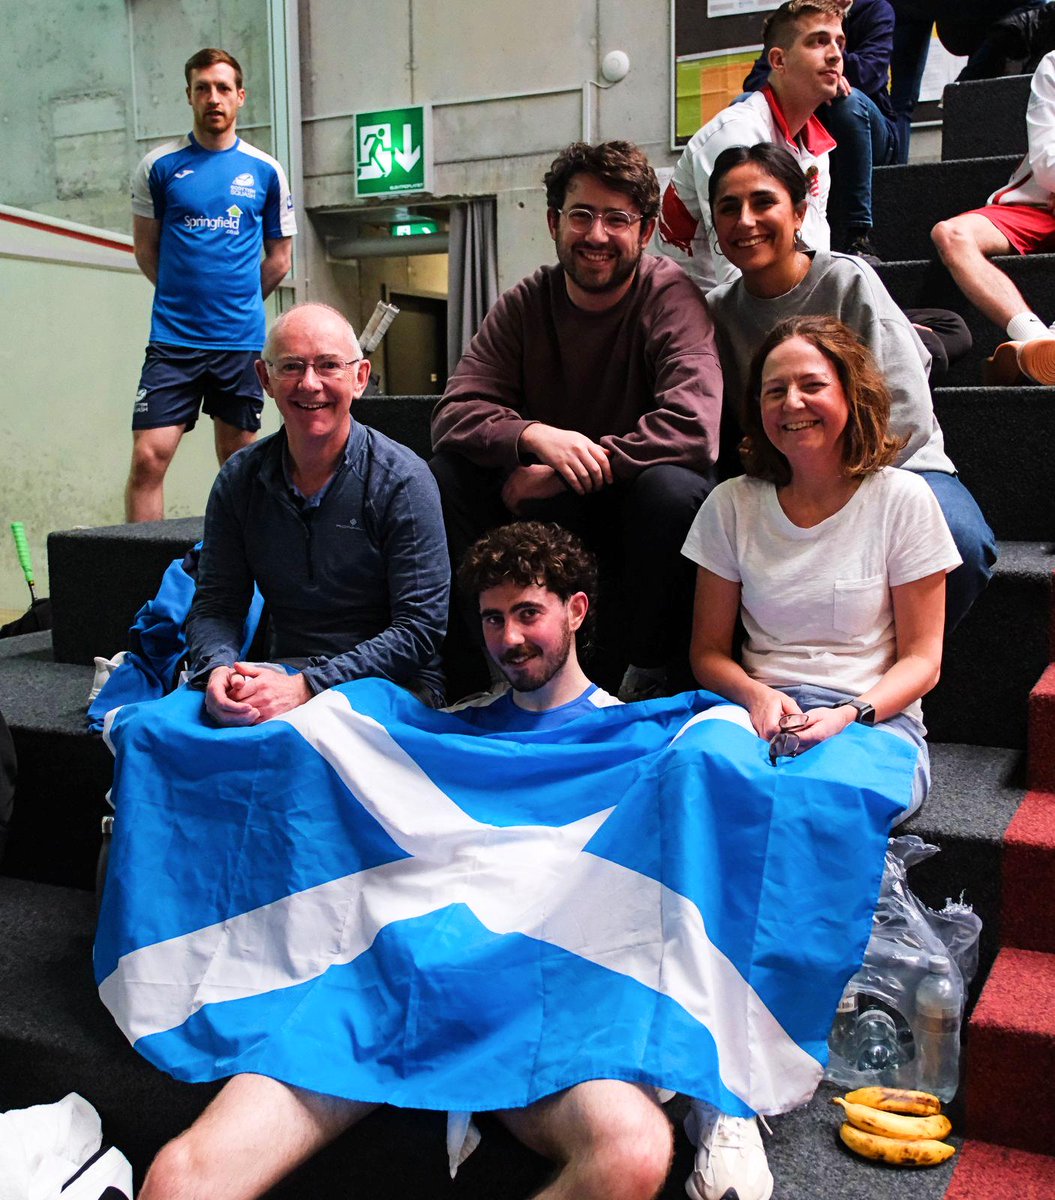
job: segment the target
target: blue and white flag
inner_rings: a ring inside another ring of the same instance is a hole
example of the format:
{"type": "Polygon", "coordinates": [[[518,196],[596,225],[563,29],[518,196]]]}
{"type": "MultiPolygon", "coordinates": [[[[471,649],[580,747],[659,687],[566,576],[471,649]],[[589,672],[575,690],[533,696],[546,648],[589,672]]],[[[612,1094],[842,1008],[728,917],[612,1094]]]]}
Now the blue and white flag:
{"type": "Polygon", "coordinates": [[[202,693],[182,689],[162,700],[118,710],[108,734],[115,756],[115,834],[94,957],[101,995],[125,1034],[147,1059],[183,1081],[207,1081],[249,1071],[343,1098],[438,1110],[475,1111],[520,1106],[587,1079],[610,1078],[646,1083],[703,1098],[729,1114],[781,1113],[807,1101],[821,1077],[832,1016],[843,986],[862,961],[881,876],[888,828],[910,801],[915,751],[899,739],[856,725],[797,758],[769,763],[766,744],[737,718],[740,711],[703,692],[595,711],[556,730],[495,734],[459,714],[431,711],[396,686],[369,679],[332,689],[284,716],[248,729],[218,729],[204,717],[202,693]]]}

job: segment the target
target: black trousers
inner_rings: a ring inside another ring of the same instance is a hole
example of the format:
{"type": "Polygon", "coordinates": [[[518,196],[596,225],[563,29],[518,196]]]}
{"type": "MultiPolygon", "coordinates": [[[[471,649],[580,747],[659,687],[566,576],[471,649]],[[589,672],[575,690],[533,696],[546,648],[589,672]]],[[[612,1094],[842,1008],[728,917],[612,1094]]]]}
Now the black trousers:
{"type": "MultiPolygon", "coordinates": [[[[695,568],[679,552],[695,515],[715,480],[680,466],[661,465],[645,469],[631,481],[619,482],[582,497],[569,491],[551,499],[529,503],[518,517],[508,511],[500,500],[505,471],[478,467],[460,454],[440,452],[429,463],[440,489],[452,567],[455,571],[466,551],[484,532],[519,519],[552,521],[576,533],[598,557],[601,576],[596,651],[590,673],[602,685],[614,689],[627,662],[643,667],[673,666],[678,682],[691,685],[686,652],[690,635],[695,568]]],[[[444,654],[449,700],[486,686],[489,678],[483,653],[476,597],[459,597],[454,589],[444,654]]]]}

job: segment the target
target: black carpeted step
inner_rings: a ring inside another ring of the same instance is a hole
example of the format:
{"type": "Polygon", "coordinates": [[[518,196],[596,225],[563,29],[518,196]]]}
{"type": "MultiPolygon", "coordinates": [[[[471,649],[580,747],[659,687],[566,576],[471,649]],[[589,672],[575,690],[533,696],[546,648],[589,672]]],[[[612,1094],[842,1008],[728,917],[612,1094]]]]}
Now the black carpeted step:
{"type": "Polygon", "coordinates": [[[166,567],[202,538],[202,517],[53,532],[48,537],[49,576],[53,611],[53,640],[55,657],[58,662],[91,664],[95,656],[110,657],[127,646],[127,632],[138,609],[155,594],[166,567]]]}
{"type": "Polygon", "coordinates": [[[871,237],[879,257],[885,261],[902,261],[928,258],[932,252],[931,229],[937,222],[981,206],[992,193],[1006,183],[1019,160],[1017,156],[973,158],[955,162],[925,162],[875,168],[873,175],[873,207],[874,225],[871,237]]]}
{"type": "Polygon", "coordinates": [[[997,154],[1013,154],[1021,156],[1026,152],[1026,114],[1031,78],[1028,74],[948,85],[944,90],[942,122],[942,160],[951,160],[997,154]]]}
{"type": "Polygon", "coordinates": [[[924,902],[940,911],[949,898],[970,903],[983,921],[979,955],[980,967],[969,996],[973,1005],[1000,946],[1001,879],[1004,832],[1025,795],[1025,757],[1022,751],[985,746],[931,742],[932,789],[922,809],[896,830],[900,833],[912,833],[939,847],[941,852],[910,870],[909,885],[924,902]]]}
{"type": "MultiPolygon", "coordinates": [[[[958,312],[964,317],[975,343],[969,354],[951,368],[945,383],[951,387],[972,387],[980,384],[982,363],[1007,336],[1006,332],[990,322],[968,302],[943,266],[936,261],[915,260],[902,262],[887,261],[876,268],[892,297],[902,307],[944,307],[958,312]]],[[[1055,254],[1040,254],[1023,257],[1017,256],[998,257],[993,260],[1011,279],[1023,294],[1026,301],[1044,321],[1055,321],[1055,254]]]]}
{"type": "Polygon", "coordinates": [[[432,410],[440,397],[432,396],[363,396],[355,402],[353,412],[356,419],[408,447],[427,461],[432,454],[430,427],[432,410]]]}
{"type": "Polygon", "coordinates": [[[957,629],[946,639],[941,678],[936,688],[923,701],[925,721],[932,741],[1016,748],[1025,748],[1028,695],[1049,662],[1049,631],[1055,548],[1051,542],[1003,542],[999,543],[1000,556],[991,582],[957,629]]]}
{"type": "Polygon", "coordinates": [[[1045,465],[1055,459],[1055,391],[1035,386],[991,388],[938,388],[934,395],[934,408],[945,437],[945,446],[964,483],[972,493],[998,537],[1009,540],[1042,541],[1055,538],[1055,470],[1045,465]],[[1026,452],[1027,447],[1040,448],[1037,456],[1026,452]]]}
{"type": "Polygon", "coordinates": [[[0,640],[0,707],[11,730],[19,765],[13,816],[2,867],[5,874],[84,888],[94,887],[95,864],[101,840],[100,818],[109,811],[104,798],[113,778],[112,755],[100,738],[85,732],[85,713],[94,670],[89,667],[52,661],[51,633],[43,632],[0,640]]]}

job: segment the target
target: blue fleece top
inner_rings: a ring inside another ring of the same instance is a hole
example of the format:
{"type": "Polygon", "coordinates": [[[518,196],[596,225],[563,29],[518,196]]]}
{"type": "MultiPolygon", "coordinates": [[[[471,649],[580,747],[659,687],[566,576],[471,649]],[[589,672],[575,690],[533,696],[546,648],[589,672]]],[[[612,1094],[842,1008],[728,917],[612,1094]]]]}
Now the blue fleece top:
{"type": "Polygon", "coordinates": [[[407,448],[353,420],[343,460],[319,503],[304,503],[289,485],[284,468],[285,430],[237,452],[221,469],[208,500],[197,589],[186,627],[194,675],[236,661],[254,579],[264,597],[271,620],[272,640],[268,655],[275,659],[309,659],[303,674],[313,692],[357,678],[377,676],[402,685],[417,683],[442,696],[443,682],[438,653],[446,628],[450,572],[438,490],[427,465],[407,448]]]}

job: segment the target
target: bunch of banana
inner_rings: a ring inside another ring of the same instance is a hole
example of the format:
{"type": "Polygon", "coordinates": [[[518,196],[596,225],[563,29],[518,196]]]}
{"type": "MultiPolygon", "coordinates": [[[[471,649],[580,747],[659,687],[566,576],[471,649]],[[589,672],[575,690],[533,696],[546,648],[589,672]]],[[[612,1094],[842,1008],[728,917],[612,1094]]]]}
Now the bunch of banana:
{"type": "Polygon", "coordinates": [[[951,1122],[941,1112],[941,1101],[930,1093],[882,1087],[865,1087],[832,1100],[844,1109],[845,1120],[840,1129],[840,1137],[849,1148],[862,1156],[899,1166],[931,1166],[947,1161],[956,1150],[944,1140],[951,1131],[951,1122]]]}

